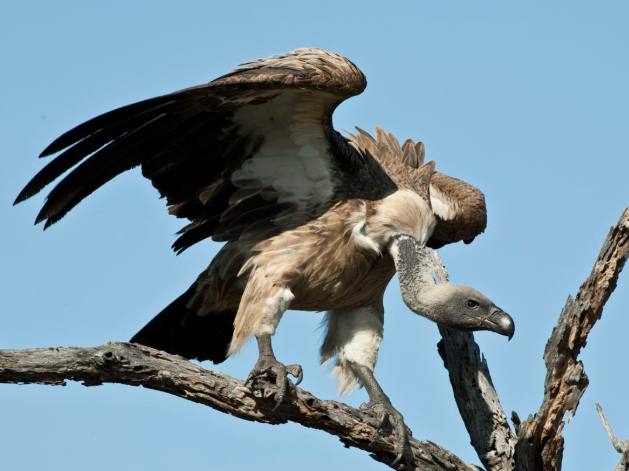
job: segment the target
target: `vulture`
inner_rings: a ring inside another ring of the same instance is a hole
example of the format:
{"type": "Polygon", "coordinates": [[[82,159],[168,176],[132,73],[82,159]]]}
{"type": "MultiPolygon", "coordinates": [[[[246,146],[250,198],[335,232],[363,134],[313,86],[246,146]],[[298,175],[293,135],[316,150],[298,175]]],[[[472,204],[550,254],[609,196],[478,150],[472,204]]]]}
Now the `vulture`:
{"type": "Polygon", "coordinates": [[[334,369],[341,393],[362,384],[369,395],[369,404],[394,427],[398,462],[408,447],[407,431],[402,418],[373,375],[383,331],[383,292],[395,273],[399,276],[402,297],[412,311],[440,323],[462,329],[492,331],[511,337],[514,332],[514,320],[484,295],[470,287],[434,283],[422,268],[429,249],[461,241],[469,243],[487,227],[484,194],[465,182],[435,171],[435,162],[424,163],[424,144],[408,139],[402,145],[393,135],[376,128],[375,136],[357,128],[356,134],[341,135],[332,126],[332,113],[343,100],[361,93],[366,87],[366,77],[351,61],[337,54],[317,48],[301,48],[293,52],[243,64],[212,82],[124,106],[86,121],[57,138],[41,153],[41,157],[57,154],[21,191],[15,203],[28,199],[57,179],[35,221],[45,228],[58,221],[87,196],[118,175],[137,166],[167,202],[170,215],[189,220],[172,246],[178,254],[207,237],[225,244],[188,290],[166,307],[130,340],[191,359],[221,362],[238,351],[250,337],[256,336],[260,355],[247,381],[250,388],[271,388],[278,407],[287,397],[289,374],[301,381],[301,366],[281,364],[274,356],[271,339],[285,310],[325,311],[326,333],[320,350],[322,362],[335,359],[334,369]]]}

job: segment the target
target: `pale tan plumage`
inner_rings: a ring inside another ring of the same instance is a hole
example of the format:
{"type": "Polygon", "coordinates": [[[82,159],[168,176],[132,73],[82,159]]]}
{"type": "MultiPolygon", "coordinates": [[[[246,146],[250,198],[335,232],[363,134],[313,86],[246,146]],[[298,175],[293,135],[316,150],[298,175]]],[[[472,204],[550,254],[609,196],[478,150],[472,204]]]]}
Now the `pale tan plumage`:
{"type": "MultiPolygon", "coordinates": [[[[398,190],[379,201],[351,200],[338,203],[313,221],[255,244],[252,249],[256,254],[248,260],[240,272],[240,276],[248,276],[248,282],[237,311],[234,334],[229,353],[237,351],[248,338],[261,332],[261,323],[267,322],[265,302],[279,295],[280,289],[290,293],[290,306],[296,309],[320,311],[357,308],[375,302],[382,294],[393,273],[393,264],[381,254],[395,231],[401,230],[426,242],[436,222],[426,202],[410,190],[398,190]],[[382,264],[369,276],[376,264],[382,264]]],[[[274,328],[265,333],[274,334],[274,328]]]]}

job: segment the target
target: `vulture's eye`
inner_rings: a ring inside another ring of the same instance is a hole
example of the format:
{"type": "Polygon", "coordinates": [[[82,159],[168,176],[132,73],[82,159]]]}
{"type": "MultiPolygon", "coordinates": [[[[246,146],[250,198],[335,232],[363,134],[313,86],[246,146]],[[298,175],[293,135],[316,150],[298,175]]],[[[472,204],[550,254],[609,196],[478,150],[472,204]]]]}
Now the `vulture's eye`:
{"type": "Polygon", "coordinates": [[[469,299],[466,304],[470,308],[477,308],[479,305],[480,304],[476,301],[472,299],[469,299]]]}

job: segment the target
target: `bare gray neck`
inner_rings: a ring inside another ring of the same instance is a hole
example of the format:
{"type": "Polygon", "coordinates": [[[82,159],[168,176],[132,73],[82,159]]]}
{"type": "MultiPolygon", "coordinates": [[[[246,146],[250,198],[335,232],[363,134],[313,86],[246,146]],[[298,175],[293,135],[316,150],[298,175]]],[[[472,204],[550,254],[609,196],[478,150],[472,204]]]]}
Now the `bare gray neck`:
{"type": "Polygon", "coordinates": [[[404,302],[413,311],[433,320],[437,320],[433,310],[425,300],[430,299],[429,292],[436,286],[433,277],[433,267],[434,259],[430,248],[420,245],[414,238],[404,235],[399,235],[394,238],[391,244],[390,252],[394,260],[404,302]]]}

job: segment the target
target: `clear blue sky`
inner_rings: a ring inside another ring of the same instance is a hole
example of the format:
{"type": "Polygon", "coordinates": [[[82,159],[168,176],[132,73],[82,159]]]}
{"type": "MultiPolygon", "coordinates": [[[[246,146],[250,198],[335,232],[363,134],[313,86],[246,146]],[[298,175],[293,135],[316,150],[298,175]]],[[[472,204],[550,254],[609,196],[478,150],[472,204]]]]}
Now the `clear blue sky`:
{"type": "MultiPolygon", "coordinates": [[[[181,222],[168,216],[154,189],[134,170],[105,186],[45,234],[32,224],[43,197],[11,208],[18,190],[44,164],[35,157],[58,134],[94,115],[124,104],[207,81],[243,61],[307,46],[324,47],[346,55],[362,68],[370,81],[366,93],[343,104],[334,116],[337,129],[383,127],[399,136],[421,139],[440,170],[475,184],[487,194],[489,227],[472,245],[449,246],[441,251],[453,280],[483,290],[516,318],[517,330],[513,342],[489,333],[477,335],[506,411],[516,410],[522,417],[538,409],[543,391],[543,347],[565,300],[587,276],[605,234],[629,202],[629,60],[629,6],[625,1],[429,2],[204,2],[122,1],[92,2],[59,0],[54,2],[3,2],[0,8],[1,119],[0,231],[0,348],[70,345],[91,346],[111,340],[125,340],[190,284],[219,247],[207,241],[177,257],[168,249],[181,222]]],[[[272,426],[249,423],[161,393],[118,385],[87,388],[74,384],[64,387],[0,385],[0,448],[2,469],[119,470],[143,469],[166,470],[263,469],[382,468],[362,451],[344,449],[336,438],[294,425],[272,426]]],[[[407,311],[394,281],[386,295],[385,338],[376,374],[418,438],[433,440],[471,462],[478,463],[453,400],[447,376],[436,351],[437,327],[407,311]]],[[[575,418],[566,427],[565,469],[611,469],[618,459],[596,417],[593,404],[600,400],[620,436],[629,438],[626,367],[629,294],[629,274],[624,274],[582,356],[591,383],[575,418]]],[[[276,341],[279,359],[304,365],[303,387],[324,398],[337,398],[328,370],[318,366],[320,314],[290,313],[282,321],[276,341]]],[[[217,369],[244,378],[256,359],[251,344],[246,350],[217,369]]],[[[361,389],[346,400],[356,406],[367,398],[361,389]]]]}

